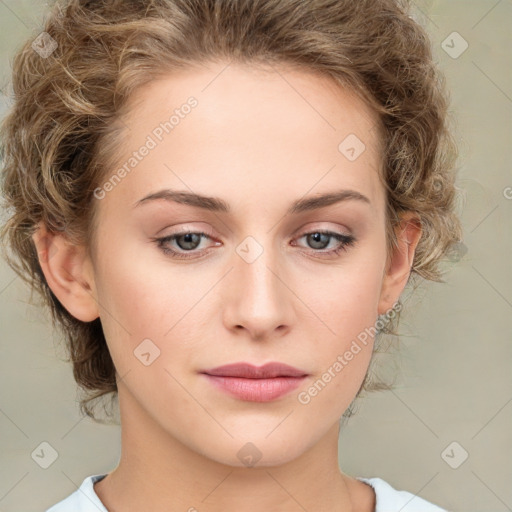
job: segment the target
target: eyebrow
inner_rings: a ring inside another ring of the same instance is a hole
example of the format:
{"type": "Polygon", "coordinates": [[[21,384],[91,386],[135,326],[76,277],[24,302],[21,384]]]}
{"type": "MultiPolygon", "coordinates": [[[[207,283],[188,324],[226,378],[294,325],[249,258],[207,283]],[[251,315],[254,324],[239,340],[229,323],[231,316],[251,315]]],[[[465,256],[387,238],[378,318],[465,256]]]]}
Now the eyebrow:
{"type": "MultiPolygon", "coordinates": [[[[150,202],[158,200],[170,201],[214,212],[230,213],[231,209],[229,204],[221,198],[206,196],[186,191],[180,191],[168,189],[165,189],[149,194],[135,203],[134,208],[150,202]]],[[[355,190],[339,190],[333,192],[300,199],[293,202],[287,211],[287,215],[305,212],[314,210],[329,206],[341,202],[351,200],[355,200],[371,204],[370,200],[366,196],[355,190]]]]}

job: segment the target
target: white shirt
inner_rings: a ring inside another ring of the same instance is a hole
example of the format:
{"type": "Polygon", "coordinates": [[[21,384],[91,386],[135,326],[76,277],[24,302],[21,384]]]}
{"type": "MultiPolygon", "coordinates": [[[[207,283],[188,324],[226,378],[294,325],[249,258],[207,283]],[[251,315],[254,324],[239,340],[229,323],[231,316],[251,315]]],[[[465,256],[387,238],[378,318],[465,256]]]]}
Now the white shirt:
{"type": "MultiPolygon", "coordinates": [[[[375,512],[447,512],[447,511],[409,492],[396,490],[386,482],[379,478],[365,478],[359,477],[357,479],[367,483],[373,487],[376,495],[376,505],[375,512]]],[[[78,489],[72,494],[46,511],[47,512],[108,512],[95,492],[93,487],[96,482],[102,479],[105,475],[93,475],[86,478],[78,489]]]]}

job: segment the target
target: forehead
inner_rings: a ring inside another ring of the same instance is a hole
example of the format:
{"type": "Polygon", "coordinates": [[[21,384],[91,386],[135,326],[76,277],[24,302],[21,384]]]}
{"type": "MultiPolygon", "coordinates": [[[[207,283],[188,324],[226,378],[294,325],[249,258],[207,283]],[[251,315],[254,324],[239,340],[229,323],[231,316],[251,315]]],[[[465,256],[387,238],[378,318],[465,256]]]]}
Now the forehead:
{"type": "Polygon", "coordinates": [[[128,101],[128,114],[122,119],[127,128],[123,134],[118,165],[129,170],[126,177],[109,193],[110,201],[120,200],[132,204],[143,196],[162,188],[187,189],[206,195],[224,196],[238,190],[238,200],[250,194],[269,201],[283,199],[288,194],[293,198],[342,187],[355,189],[371,198],[375,209],[382,200],[382,191],[378,176],[381,162],[376,114],[353,92],[341,87],[328,77],[312,72],[285,66],[266,67],[223,63],[212,64],[174,72],[139,88],[128,101]],[[152,149],[128,164],[131,156],[145,145],[152,149]],[[271,191],[282,191],[274,195],[271,191]]]}

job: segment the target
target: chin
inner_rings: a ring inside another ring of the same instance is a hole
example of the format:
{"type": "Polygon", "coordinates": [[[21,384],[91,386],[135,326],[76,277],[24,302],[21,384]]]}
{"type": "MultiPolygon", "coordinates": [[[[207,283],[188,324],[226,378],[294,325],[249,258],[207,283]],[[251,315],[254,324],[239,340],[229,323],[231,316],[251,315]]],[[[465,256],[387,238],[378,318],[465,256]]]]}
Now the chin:
{"type": "Polygon", "coordinates": [[[211,444],[201,447],[200,453],[204,456],[221,464],[233,467],[244,468],[252,468],[275,467],[283,465],[297,458],[309,448],[303,445],[304,437],[279,436],[275,431],[267,437],[268,431],[264,432],[258,432],[251,435],[250,430],[243,435],[235,435],[235,439],[230,439],[219,440],[209,437],[211,444]]]}

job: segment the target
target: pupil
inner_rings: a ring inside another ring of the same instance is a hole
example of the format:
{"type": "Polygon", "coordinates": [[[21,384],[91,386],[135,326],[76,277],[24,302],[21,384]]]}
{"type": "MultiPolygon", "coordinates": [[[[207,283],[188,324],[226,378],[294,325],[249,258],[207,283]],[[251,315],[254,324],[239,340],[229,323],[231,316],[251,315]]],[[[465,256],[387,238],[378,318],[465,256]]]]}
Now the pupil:
{"type": "MultiPolygon", "coordinates": [[[[326,235],[322,233],[315,233],[309,236],[311,236],[313,240],[313,245],[319,243],[320,243],[320,246],[325,246],[325,241],[323,245],[321,242],[322,237],[324,237],[328,238],[328,235],[326,235]]],[[[322,248],[324,247],[320,247],[317,246],[313,248],[322,248]]]]}
{"type": "Polygon", "coordinates": [[[191,249],[195,248],[194,245],[198,245],[197,244],[198,240],[197,241],[198,235],[199,234],[193,233],[189,233],[182,235],[182,238],[184,239],[185,247],[180,247],[182,248],[186,248],[191,249]],[[192,247],[188,247],[187,244],[192,244],[192,247]],[[196,238],[195,242],[197,243],[195,244],[194,243],[194,237],[196,238]]]}

